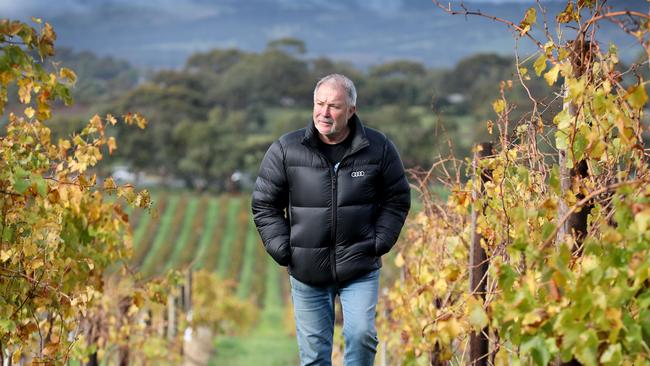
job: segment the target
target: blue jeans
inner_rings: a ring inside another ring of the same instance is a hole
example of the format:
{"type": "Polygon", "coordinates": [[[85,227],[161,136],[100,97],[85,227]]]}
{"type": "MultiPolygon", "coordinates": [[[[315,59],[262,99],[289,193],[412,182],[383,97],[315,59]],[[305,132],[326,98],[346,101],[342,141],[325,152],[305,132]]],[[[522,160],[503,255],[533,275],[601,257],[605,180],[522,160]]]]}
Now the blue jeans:
{"type": "Polygon", "coordinates": [[[373,365],[378,342],[375,321],[376,307],[378,299],[379,275],[379,269],[370,272],[356,279],[341,284],[324,287],[316,287],[305,284],[290,276],[291,291],[297,330],[297,336],[301,365],[331,365],[331,358],[335,316],[334,307],[336,294],[340,296],[343,316],[343,334],[345,341],[344,366],[369,366],[373,365]]]}

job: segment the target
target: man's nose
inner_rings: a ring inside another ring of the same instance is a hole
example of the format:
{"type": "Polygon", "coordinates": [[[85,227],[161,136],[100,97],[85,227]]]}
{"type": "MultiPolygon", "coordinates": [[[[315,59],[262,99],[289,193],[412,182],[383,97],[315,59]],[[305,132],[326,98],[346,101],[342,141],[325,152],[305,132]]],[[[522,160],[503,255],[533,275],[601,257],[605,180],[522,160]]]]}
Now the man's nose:
{"type": "Polygon", "coordinates": [[[325,116],[329,116],[330,114],[330,110],[329,106],[325,105],[321,107],[321,113],[325,116]]]}

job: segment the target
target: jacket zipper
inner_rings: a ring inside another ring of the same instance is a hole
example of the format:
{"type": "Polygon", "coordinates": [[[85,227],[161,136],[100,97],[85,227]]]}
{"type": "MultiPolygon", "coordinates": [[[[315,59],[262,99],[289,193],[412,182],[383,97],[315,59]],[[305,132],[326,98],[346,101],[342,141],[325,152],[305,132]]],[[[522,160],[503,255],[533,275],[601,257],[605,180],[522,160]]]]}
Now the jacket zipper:
{"type": "Polygon", "coordinates": [[[336,215],[337,209],[337,191],[338,171],[342,168],[344,160],[350,155],[355,153],[368,144],[363,144],[342,157],[336,168],[330,162],[331,169],[332,195],[332,221],[330,261],[331,265],[332,273],[335,282],[338,283],[338,275],[336,269],[336,237],[337,219],[336,215]]]}
{"type": "Polygon", "coordinates": [[[339,165],[334,171],[334,165],[330,163],[331,167],[330,173],[331,171],[332,197],[332,223],[330,251],[330,257],[331,269],[332,273],[335,283],[338,283],[338,276],[336,270],[336,234],[337,220],[336,216],[337,208],[337,183],[338,171],[340,167],[340,162],[339,165]]]}
{"type": "Polygon", "coordinates": [[[326,161],[329,168],[332,187],[332,224],[330,246],[330,265],[333,278],[336,284],[338,281],[338,277],[336,269],[336,235],[337,219],[336,215],[337,209],[337,186],[338,172],[342,166],[345,159],[370,144],[366,142],[344,155],[335,171],[334,166],[317,148],[312,148],[312,150],[322,157],[326,161]]]}

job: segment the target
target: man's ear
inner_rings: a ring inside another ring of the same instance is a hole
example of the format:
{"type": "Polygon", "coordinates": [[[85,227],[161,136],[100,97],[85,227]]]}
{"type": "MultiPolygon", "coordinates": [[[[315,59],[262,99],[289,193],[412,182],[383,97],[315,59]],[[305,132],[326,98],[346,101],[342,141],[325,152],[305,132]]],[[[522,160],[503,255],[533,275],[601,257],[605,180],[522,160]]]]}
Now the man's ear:
{"type": "Polygon", "coordinates": [[[349,114],[348,119],[352,117],[352,116],[356,111],[356,106],[353,106],[349,107],[349,114]]]}

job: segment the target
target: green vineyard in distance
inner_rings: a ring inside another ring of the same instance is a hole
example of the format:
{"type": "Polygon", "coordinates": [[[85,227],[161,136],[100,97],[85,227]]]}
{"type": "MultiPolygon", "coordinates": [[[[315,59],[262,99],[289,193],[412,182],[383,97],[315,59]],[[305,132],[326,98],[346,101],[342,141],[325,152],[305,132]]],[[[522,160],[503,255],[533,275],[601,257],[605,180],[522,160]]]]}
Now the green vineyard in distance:
{"type": "Polygon", "coordinates": [[[216,196],[189,192],[178,192],[156,191],[152,195],[155,211],[132,210],[131,217],[134,249],[132,263],[145,276],[161,274],[170,269],[184,269],[191,265],[193,269],[206,269],[217,273],[221,278],[237,281],[236,294],[243,299],[250,299],[260,307],[261,315],[258,326],[247,336],[221,339],[216,343],[222,346],[225,352],[217,352],[218,357],[228,357],[228,365],[249,364],[259,357],[268,357],[268,350],[260,349],[259,344],[277,345],[276,351],[280,348],[284,352],[277,352],[284,357],[271,363],[279,365],[293,364],[297,353],[295,341],[284,329],[283,317],[286,312],[289,291],[286,270],[273,262],[265,251],[252,220],[249,194],[233,194],[216,196]],[[261,351],[267,354],[256,355],[261,351]]]}

